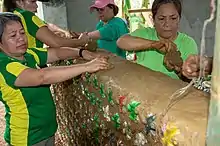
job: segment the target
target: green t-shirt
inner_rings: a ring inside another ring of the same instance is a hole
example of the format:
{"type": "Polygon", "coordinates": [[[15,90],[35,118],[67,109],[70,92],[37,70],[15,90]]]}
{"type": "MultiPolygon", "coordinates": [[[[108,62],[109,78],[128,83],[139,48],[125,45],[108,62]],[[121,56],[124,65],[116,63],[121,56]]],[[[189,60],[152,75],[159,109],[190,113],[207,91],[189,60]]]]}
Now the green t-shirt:
{"type": "MultiPolygon", "coordinates": [[[[173,72],[168,71],[164,65],[163,64],[164,55],[152,49],[143,51],[137,51],[136,53],[137,59],[137,63],[153,70],[161,72],[175,79],[179,79],[175,72],[171,71],[173,72]]],[[[189,55],[192,54],[196,54],[198,53],[197,46],[196,42],[189,36],[183,33],[179,32],[178,31],[178,35],[174,42],[181,53],[181,56],[183,60],[186,60],[189,55]]],[[[139,37],[146,39],[153,40],[159,40],[157,36],[157,32],[156,32],[155,28],[153,28],[147,27],[149,28],[144,28],[136,30],[129,35],[139,37]]]]}
{"type": "Polygon", "coordinates": [[[40,28],[47,25],[46,24],[46,23],[38,17],[32,12],[21,9],[16,8],[14,12],[14,14],[16,14],[21,18],[23,26],[25,30],[28,40],[28,46],[29,48],[33,48],[37,47],[38,48],[42,48],[44,44],[44,43],[39,40],[36,38],[36,34],[39,29],[40,28]]]}
{"type": "Polygon", "coordinates": [[[24,69],[31,68],[37,68],[37,66],[44,66],[47,61],[47,50],[42,48],[29,48],[25,54],[25,61],[18,60],[10,57],[1,52],[0,53],[0,89],[1,93],[0,99],[4,104],[6,109],[6,113],[5,117],[6,121],[5,140],[8,144],[16,146],[30,146],[48,138],[54,135],[57,129],[56,112],[55,105],[53,101],[49,86],[27,87],[15,87],[14,83],[19,75],[24,69]]]}
{"type": "Polygon", "coordinates": [[[121,18],[115,17],[114,18],[110,20],[107,24],[105,24],[101,21],[97,24],[96,29],[97,30],[99,30],[101,37],[98,41],[98,47],[101,48],[106,49],[106,50],[124,58],[126,58],[126,51],[123,50],[117,47],[116,41],[123,35],[129,33],[128,28],[125,22],[121,18]]]}

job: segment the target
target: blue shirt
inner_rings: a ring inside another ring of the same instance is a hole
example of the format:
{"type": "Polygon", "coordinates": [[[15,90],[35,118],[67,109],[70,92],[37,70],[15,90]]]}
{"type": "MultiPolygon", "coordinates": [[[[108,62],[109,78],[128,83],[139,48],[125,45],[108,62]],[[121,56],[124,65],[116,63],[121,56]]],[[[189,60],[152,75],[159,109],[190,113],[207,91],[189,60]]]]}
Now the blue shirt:
{"type": "Polygon", "coordinates": [[[100,21],[96,26],[96,31],[97,29],[100,33],[101,37],[98,41],[98,47],[102,49],[104,49],[115,54],[124,58],[126,58],[126,51],[123,50],[117,47],[116,41],[123,35],[128,33],[129,31],[127,26],[125,22],[125,21],[120,18],[116,17],[115,17],[108,21],[108,23],[104,24],[104,22],[100,21]]]}

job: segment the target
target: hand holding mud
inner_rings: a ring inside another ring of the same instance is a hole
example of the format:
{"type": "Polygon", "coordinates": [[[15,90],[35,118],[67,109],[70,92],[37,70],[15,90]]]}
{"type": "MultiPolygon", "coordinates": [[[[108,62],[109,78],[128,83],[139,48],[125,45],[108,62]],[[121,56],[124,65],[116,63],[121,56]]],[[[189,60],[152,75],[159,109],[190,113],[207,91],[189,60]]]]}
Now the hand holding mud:
{"type": "Polygon", "coordinates": [[[80,35],[81,34],[73,31],[69,31],[69,35],[70,35],[72,39],[76,39],[79,38],[80,35]]]}
{"type": "Polygon", "coordinates": [[[183,61],[181,57],[181,53],[179,51],[175,50],[174,50],[172,51],[171,51],[166,54],[165,53],[164,60],[164,64],[169,71],[175,71],[177,73],[181,72],[182,64],[183,66],[183,61]]]}
{"type": "Polygon", "coordinates": [[[162,40],[157,42],[152,45],[154,49],[155,48],[159,50],[158,51],[164,54],[164,60],[163,62],[166,68],[170,71],[175,71],[178,75],[181,71],[181,67],[182,68],[183,61],[181,57],[181,54],[178,50],[176,44],[175,45],[172,41],[166,40],[162,40]]]}
{"type": "Polygon", "coordinates": [[[158,50],[160,52],[164,54],[165,54],[171,51],[176,51],[177,50],[177,46],[171,41],[167,40],[161,40],[159,41],[158,41],[152,44],[152,48],[154,48],[158,50]]]}
{"type": "Polygon", "coordinates": [[[90,37],[89,37],[87,32],[83,32],[85,33],[81,33],[78,39],[80,39],[84,44],[85,45],[90,42],[91,38],[90,40],[90,37]]]}
{"type": "Polygon", "coordinates": [[[90,51],[94,51],[98,48],[97,41],[92,41],[88,42],[85,46],[85,49],[90,51]]]}

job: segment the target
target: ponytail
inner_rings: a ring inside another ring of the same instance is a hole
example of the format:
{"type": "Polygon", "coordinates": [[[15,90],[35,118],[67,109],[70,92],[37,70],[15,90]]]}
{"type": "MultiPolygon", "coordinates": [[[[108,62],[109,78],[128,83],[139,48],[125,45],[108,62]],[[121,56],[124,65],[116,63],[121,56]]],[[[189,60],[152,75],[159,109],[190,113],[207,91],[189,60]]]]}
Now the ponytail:
{"type": "Polygon", "coordinates": [[[3,3],[3,11],[9,12],[13,12],[16,8],[17,7],[15,1],[17,0],[4,0],[3,3]]]}

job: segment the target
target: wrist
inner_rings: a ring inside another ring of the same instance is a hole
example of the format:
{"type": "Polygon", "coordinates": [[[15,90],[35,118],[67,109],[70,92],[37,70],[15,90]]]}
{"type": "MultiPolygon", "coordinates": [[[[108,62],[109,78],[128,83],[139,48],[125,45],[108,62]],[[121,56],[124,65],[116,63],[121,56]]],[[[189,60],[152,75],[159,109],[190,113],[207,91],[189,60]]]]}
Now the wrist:
{"type": "Polygon", "coordinates": [[[91,71],[89,69],[90,64],[89,66],[89,62],[83,64],[83,69],[84,73],[91,71]]]}
{"type": "Polygon", "coordinates": [[[83,58],[83,51],[85,51],[85,49],[84,48],[80,48],[79,51],[78,56],[79,54],[79,57],[83,58]]]}
{"type": "Polygon", "coordinates": [[[92,40],[93,40],[91,35],[89,34],[91,33],[86,34],[88,35],[88,43],[92,42],[92,40]]]}

